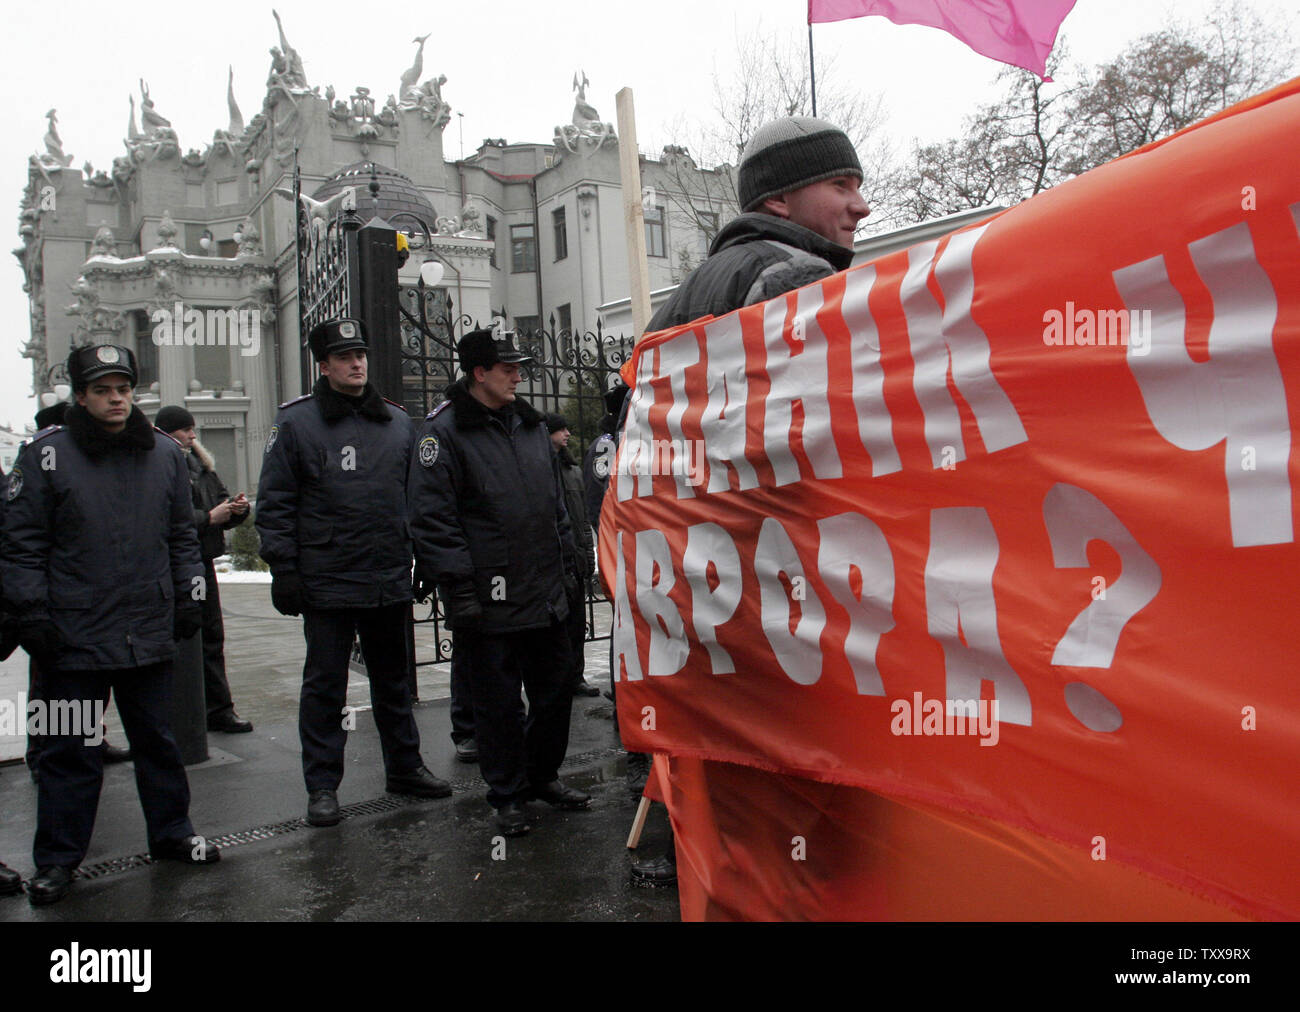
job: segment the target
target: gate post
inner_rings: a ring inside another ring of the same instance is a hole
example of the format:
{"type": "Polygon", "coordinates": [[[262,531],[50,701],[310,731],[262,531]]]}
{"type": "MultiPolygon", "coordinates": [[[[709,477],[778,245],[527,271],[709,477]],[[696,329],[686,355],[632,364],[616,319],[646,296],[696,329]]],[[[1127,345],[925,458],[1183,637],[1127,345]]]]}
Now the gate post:
{"type": "Polygon", "coordinates": [[[369,337],[368,364],[369,380],[381,394],[398,403],[403,403],[401,356],[401,341],[396,230],[382,218],[375,217],[361,227],[356,234],[359,275],[359,300],[354,311],[365,324],[369,337]]]}

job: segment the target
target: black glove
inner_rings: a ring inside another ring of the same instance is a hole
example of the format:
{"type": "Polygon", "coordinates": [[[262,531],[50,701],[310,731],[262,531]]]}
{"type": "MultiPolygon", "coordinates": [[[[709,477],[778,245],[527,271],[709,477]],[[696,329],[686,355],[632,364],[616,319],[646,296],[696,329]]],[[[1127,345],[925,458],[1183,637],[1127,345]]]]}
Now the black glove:
{"type": "Polygon", "coordinates": [[[447,614],[448,624],[453,631],[464,631],[474,629],[480,622],[483,616],[483,610],[472,581],[467,579],[448,584],[440,588],[447,614]]]}
{"type": "Polygon", "coordinates": [[[175,609],[174,618],[174,638],[178,641],[187,640],[198,632],[202,625],[202,607],[194,604],[185,604],[175,609]]]}
{"type": "Polygon", "coordinates": [[[18,642],[31,657],[35,659],[41,668],[51,667],[54,658],[63,645],[62,638],[51,619],[41,619],[21,624],[18,634],[18,642]]]}
{"type": "Polygon", "coordinates": [[[19,627],[15,618],[6,612],[0,618],[0,662],[7,660],[19,644],[19,627]]]}
{"type": "Polygon", "coordinates": [[[301,614],[303,605],[301,580],[298,571],[291,569],[272,574],[272,584],[271,593],[273,605],[277,611],[286,616],[297,616],[301,614]]]}
{"type": "Polygon", "coordinates": [[[436,585],[433,579],[417,565],[415,569],[412,585],[412,597],[415,602],[421,602],[429,599],[434,592],[436,585]]]}

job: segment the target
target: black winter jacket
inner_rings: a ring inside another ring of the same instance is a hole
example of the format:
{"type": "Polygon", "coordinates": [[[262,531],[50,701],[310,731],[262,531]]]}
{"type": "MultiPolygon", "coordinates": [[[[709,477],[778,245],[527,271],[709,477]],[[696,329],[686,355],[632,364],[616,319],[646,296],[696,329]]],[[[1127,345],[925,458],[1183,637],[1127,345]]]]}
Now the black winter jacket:
{"type": "Polygon", "coordinates": [[[203,572],[194,525],[189,480],[183,452],[173,438],[152,428],[138,408],[133,408],[122,433],[107,434],[81,406],[70,407],[65,425],[42,430],[21,451],[8,486],[2,543],[6,603],[25,622],[52,619],[64,643],[54,663],[65,670],[127,669],[172,659],[175,602],[189,603],[203,572]]]}
{"type": "Polygon", "coordinates": [[[572,537],[577,549],[580,574],[584,579],[589,578],[594,571],[593,550],[593,538],[586,514],[584,486],[582,469],[567,452],[567,448],[559,448],[556,453],[572,537]]]}
{"type": "Polygon", "coordinates": [[[707,316],[720,316],[825,278],[850,266],[853,252],[789,220],[751,211],[737,217],[722,228],[712,243],[708,258],[685,279],[671,297],[653,316],[646,332],[663,330],[707,316]]]}
{"type": "Polygon", "coordinates": [[[334,392],[322,376],[311,393],[282,405],[268,437],[259,484],[255,523],[261,539],[260,553],[274,574],[296,569],[301,578],[304,603],[311,609],[373,608],[411,600],[411,543],[406,518],[406,479],[413,432],[409,417],[401,407],[385,400],[369,384],[358,402],[334,392]]]}
{"type": "Polygon", "coordinates": [[[482,632],[501,633],[544,627],[568,616],[563,577],[564,558],[574,550],[559,471],[542,415],[519,397],[502,413],[491,412],[470,394],[463,378],[447,389],[447,400],[427,416],[416,441],[410,469],[409,494],[410,519],[417,565],[443,588],[471,578],[484,611],[482,632]]]}
{"type": "Polygon", "coordinates": [[[209,515],[210,510],[229,498],[229,493],[214,469],[212,458],[196,439],[186,458],[192,491],[195,523],[199,538],[201,555],[205,563],[225,554],[225,546],[223,532],[239,526],[247,517],[232,516],[224,525],[212,525],[209,515]]]}

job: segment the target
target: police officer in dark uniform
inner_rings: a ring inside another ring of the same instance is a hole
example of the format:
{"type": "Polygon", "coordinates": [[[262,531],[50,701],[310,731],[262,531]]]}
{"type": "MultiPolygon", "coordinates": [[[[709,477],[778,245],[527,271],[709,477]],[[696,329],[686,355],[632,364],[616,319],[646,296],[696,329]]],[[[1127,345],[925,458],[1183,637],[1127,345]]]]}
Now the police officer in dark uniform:
{"type": "Polygon", "coordinates": [[[355,634],[360,637],[390,792],[432,798],[450,796],[451,786],[424,768],[407,677],[406,622],[411,604],[411,544],[405,516],[407,469],[412,440],[411,420],[400,406],[385,400],[367,381],[366,333],[361,320],[342,319],[315,326],[308,343],[322,373],[311,393],[282,405],[267,441],[259,486],[255,524],[261,537],[260,553],[272,570],[272,603],[283,615],[303,615],[307,649],[300,702],[300,732],[310,825],[331,826],[340,820],[337,789],[344,772],[348,662],[355,634]]]}
{"type": "MultiPolygon", "coordinates": [[[[6,604],[20,621],[19,641],[40,666],[45,702],[75,703],[85,723],[99,719],[112,692],[134,754],[136,779],[153,856],[201,865],[218,861],[220,851],[195,835],[188,816],[190,794],[180,753],[170,732],[168,710],[175,639],[192,635],[199,628],[203,573],[191,509],[188,474],[183,455],[174,441],[152,427],[131,400],[137,373],[131,350],[104,344],[72,350],[67,367],[78,403],[67,410],[66,425],[43,430],[23,449],[8,483],[3,545],[6,604]]],[[[52,726],[41,754],[37,829],[33,854],[38,873],[27,888],[34,906],[62,899],[90,842],[102,781],[102,753],[91,745],[96,727],[52,726]]]]}
{"type": "MultiPolygon", "coordinates": [[[[0,618],[0,661],[7,660],[18,644],[18,630],[6,611],[0,618]]],[[[15,895],[22,892],[22,878],[20,874],[0,861],[0,896],[15,895]]],[[[3,524],[5,497],[0,495],[0,531],[3,531],[3,524]]],[[[7,478],[0,468],[0,488],[7,487],[7,478]]],[[[3,601],[3,587],[0,583],[0,601],[3,601]]]]}
{"type": "Polygon", "coordinates": [[[479,329],[464,336],[457,347],[464,377],[447,389],[447,400],[428,416],[417,440],[409,485],[410,517],[418,568],[436,582],[455,637],[454,651],[468,667],[479,761],[501,832],[512,837],[529,831],[523,802],[535,798],[564,809],[586,808],[591,797],[559,782],[558,771],[567,747],[571,704],[568,669],[566,580],[577,580],[577,563],[556,462],[542,415],[515,394],[520,364],[531,360],[519,352],[510,336],[479,329]],[[526,721],[521,700],[521,682],[530,703],[526,721]]]}

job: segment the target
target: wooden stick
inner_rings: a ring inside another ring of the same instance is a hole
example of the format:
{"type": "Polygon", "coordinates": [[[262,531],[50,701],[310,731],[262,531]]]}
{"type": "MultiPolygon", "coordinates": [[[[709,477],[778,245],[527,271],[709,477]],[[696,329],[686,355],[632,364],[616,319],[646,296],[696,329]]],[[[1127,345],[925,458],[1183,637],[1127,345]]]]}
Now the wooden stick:
{"type": "Polygon", "coordinates": [[[627,848],[631,850],[636,849],[652,802],[650,798],[642,796],[638,808],[627,843],[627,848]]]}
{"type": "Polygon", "coordinates": [[[632,89],[625,87],[616,94],[620,157],[620,168],[628,260],[630,306],[637,340],[643,335],[650,320],[650,304],[641,179],[632,89]]]}

